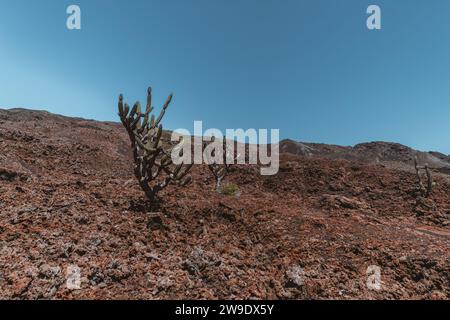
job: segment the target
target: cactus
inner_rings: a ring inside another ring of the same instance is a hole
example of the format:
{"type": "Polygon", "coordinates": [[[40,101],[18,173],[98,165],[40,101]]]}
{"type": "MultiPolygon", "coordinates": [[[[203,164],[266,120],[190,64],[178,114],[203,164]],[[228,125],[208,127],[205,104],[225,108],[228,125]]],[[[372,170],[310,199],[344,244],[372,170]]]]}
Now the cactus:
{"type": "Polygon", "coordinates": [[[414,164],[419,186],[419,190],[422,197],[429,197],[435,184],[433,181],[430,170],[427,163],[423,166],[418,166],[418,162],[417,157],[414,157],[414,164]],[[426,186],[424,184],[422,180],[422,177],[420,173],[420,170],[424,170],[426,174],[427,181],[426,186]]]}
{"type": "Polygon", "coordinates": [[[140,102],[136,102],[131,109],[128,104],[124,103],[124,99],[122,93],[119,97],[118,108],[120,119],[128,134],[133,152],[134,164],[134,172],[140,186],[151,202],[156,199],[157,193],[172,183],[184,186],[191,182],[191,177],[187,175],[193,164],[173,166],[171,159],[171,150],[163,148],[161,141],[163,130],[161,122],[168,107],[172,99],[172,93],[166,100],[157,119],[150,113],[153,111],[152,102],[152,89],[148,87],[147,96],[146,111],[142,113],[140,102]]]}
{"type": "MultiPolygon", "coordinates": [[[[226,144],[226,140],[224,140],[223,145],[223,153],[222,151],[223,159],[223,163],[219,164],[214,162],[214,163],[207,164],[209,169],[213,175],[216,183],[216,188],[217,192],[221,192],[221,184],[224,179],[227,175],[231,166],[232,166],[232,163],[227,163],[227,156],[229,156],[229,151],[227,148],[226,144]]],[[[233,159],[236,160],[236,156],[233,156],[233,159]]],[[[206,144],[202,145],[205,149],[206,145],[206,144]]],[[[213,142],[214,140],[214,136],[212,141],[213,142]]],[[[214,153],[211,155],[214,156],[214,153]]]]}

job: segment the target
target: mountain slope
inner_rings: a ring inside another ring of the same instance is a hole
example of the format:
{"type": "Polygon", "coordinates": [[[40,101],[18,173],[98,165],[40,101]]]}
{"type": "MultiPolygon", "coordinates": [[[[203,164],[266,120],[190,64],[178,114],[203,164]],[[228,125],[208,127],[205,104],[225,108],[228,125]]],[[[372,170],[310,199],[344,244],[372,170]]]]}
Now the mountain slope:
{"type": "Polygon", "coordinates": [[[356,161],[282,154],[279,175],[262,177],[255,166],[235,166],[226,181],[237,183],[240,189],[239,196],[221,195],[214,191],[214,182],[207,168],[198,165],[193,168],[193,184],[186,188],[172,187],[162,191],[160,203],[151,205],[147,202],[133,175],[128,138],[120,125],[65,117],[29,110],[0,110],[0,298],[115,298],[135,299],[196,298],[322,299],[327,298],[345,299],[352,298],[387,299],[410,298],[449,299],[450,199],[450,182],[446,176],[436,176],[437,185],[430,199],[417,198],[416,176],[410,172],[356,161]],[[372,265],[380,266],[383,284],[379,292],[366,287],[367,268],[372,265]],[[76,265],[81,270],[81,286],[80,290],[70,290],[66,284],[66,268],[76,265]]]}

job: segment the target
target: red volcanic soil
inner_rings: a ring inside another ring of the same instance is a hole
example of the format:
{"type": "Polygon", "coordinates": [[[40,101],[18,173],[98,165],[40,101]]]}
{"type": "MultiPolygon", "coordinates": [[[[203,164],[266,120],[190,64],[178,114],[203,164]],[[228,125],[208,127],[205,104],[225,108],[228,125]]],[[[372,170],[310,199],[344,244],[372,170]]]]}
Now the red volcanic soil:
{"type": "Polygon", "coordinates": [[[150,205],[134,179],[127,135],[119,124],[90,121],[25,110],[0,111],[0,298],[37,299],[182,299],[251,299],[450,299],[450,180],[448,176],[435,174],[436,186],[429,199],[418,198],[416,178],[413,173],[355,161],[282,154],[280,173],[263,178],[255,166],[236,166],[226,180],[239,186],[239,196],[229,196],[216,193],[211,173],[203,166],[193,167],[193,183],[187,187],[170,187],[162,192],[160,204],[150,205]],[[79,266],[81,273],[81,288],[73,291],[66,285],[66,270],[71,265],[79,266]],[[372,265],[381,267],[381,290],[370,290],[367,286],[367,268],[372,265]]]}

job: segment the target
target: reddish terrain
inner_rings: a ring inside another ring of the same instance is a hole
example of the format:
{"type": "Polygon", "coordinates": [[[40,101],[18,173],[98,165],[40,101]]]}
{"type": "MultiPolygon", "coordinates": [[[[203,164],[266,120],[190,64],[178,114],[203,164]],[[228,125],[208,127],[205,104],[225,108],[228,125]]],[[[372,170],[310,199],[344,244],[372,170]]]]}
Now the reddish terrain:
{"type": "Polygon", "coordinates": [[[236,166],[226,180],[240,186],[239,196],[220,195],[214,189],[214,179],[204,166],[193,166],[193,184],[183,188],[174,186],[162,191],[160,204],[149,205],[133,176],[128,137],[120,125],[58,116],[43,112],[23,110],[0,111],[0,298],[45,299],[164,299],[169,298],[218,299],[250,298],[265,299],[450,299],[450,180],[448,175],[435,173],[436,187],[429,199],[418,198],[416,176],[411,172],[396,169],[384,163],[374,164],[352,158],[345,160],[329,157],[283,154],[279,175],[268,177],[260,177],[258,167],[236,166]],[[81,290],[69,290],[66,285],[66,268],[76,264],[81,270],[81,290]],[[371,264],[381,267],[382,289],[368,290],[366,270],[371,264]]]}

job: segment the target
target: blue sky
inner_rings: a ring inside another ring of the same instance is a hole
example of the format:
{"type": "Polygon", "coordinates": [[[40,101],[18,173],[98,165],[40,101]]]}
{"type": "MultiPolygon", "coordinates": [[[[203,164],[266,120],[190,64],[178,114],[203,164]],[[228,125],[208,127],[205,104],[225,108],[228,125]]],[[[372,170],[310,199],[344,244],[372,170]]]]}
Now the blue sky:
{"type": "Polygon", "coordinates": [[[185,128],[193,130],[193,120],[204,120],[204,128],[279,128],[281,138],[348,145],[368,141],[381,140],[398,142],[423,150],[437,150],[450,155],[450,0],[402,0],[390,1],[370,0],[190,0],[126,1],[86,0],[82,1],[46,0],[38,1],[0,0],[0,108],[22,107],[40,109],[71,116],[118,121],[116,114],[117,95],[122,92],[130,104],[137,100],[145,101],[146,86],[153,85],[156,105],[160,106],[171,91],[176,96],[163,122],[168,129],[185,128]],[[82,13],[82,31],[69,31],[66,27],[66,7],[71,4],[80,5],[82,13]],[[369,31],[366,27],[366,10],[369,4],[378,4],[382,11],[382,31],[369,31]]]}

